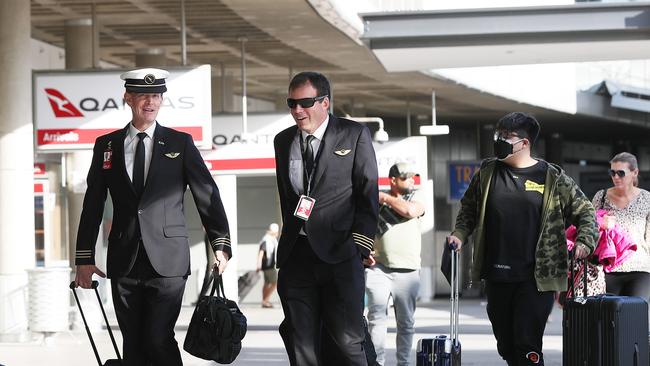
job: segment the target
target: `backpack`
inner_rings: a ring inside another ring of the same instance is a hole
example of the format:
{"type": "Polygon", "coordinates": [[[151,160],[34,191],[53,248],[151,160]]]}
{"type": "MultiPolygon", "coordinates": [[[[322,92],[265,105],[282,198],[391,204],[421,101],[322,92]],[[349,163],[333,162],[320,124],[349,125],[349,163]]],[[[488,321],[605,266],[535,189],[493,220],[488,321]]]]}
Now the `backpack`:
{"type": "Polygon", "coordinates": [[[189,325],[183,347],[185,351],[201,359],[210,360],[223,364],[228,364],[234,361],[242,349],[242,342],[247,330],[247,320],[234,301],[226,299],[223,287],[223,281],[220,274],[216,278],[211,274],[212,289],[209,296],[200,296],[189,325]]]}

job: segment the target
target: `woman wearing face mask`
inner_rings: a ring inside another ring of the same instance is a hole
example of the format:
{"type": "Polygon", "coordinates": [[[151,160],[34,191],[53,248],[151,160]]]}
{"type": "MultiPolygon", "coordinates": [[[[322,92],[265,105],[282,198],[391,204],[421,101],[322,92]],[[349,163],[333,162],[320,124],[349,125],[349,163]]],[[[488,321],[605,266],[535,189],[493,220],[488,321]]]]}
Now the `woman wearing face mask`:
{"type": "Polygon", "coordinates": [[[565,222],[577,226],[576,253],[577,258],[584,258],[593,251],[598,235],[593,206],[571,178],[567,176],[559,166],[531,157],[531,149],[540,131],[537,119],[525,113],[513,112],[501,118],[496,125],[494,149],[496,157],[483,161],[480,169],[473,177],[462,199],[454,230],[448,240],[459,249],[474,232],[473,248],[472,281],[486,280],[487,311],[497,343],[498,352],[509,365],[543,365],[542,339],[546,323],[553,306],[555,291],[566,291],[567,283],[568,253],[565,246],[557,244],[565,242],[565,222]]]}
{"type": "Polygon", "coordinates": [[[608,211],[602,224],[606,228],[610,228],[617,224],[621,228],[626,231],[629,237],[637,246],[637,250],[629,258],[605,275],[607,292],[619,295],[644,297],[646,301],[650,300],[650,192],[638,187],[638,177],[639,171],[636,157],[632,154],[623,151],[612,158],[609,173],[612,178],[613,187],[596,193],[593,199],[594,206],[608,211]]]}

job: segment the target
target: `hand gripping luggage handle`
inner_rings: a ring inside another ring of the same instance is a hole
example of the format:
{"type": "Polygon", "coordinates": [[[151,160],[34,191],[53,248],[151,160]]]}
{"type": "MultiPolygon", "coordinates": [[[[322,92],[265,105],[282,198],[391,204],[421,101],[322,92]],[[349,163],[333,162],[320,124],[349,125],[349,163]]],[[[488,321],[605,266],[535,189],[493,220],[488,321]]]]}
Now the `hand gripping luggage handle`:
{"type": "MultiPolygon", "coordinates": [[[[69,286],[72,291],[74,296],[85,326],[85,329],[89,338],[95,355],[98,362],[99,366],[103,366],[95,344],[92,335],[90,331],[82,308],[76,291],[77,284],[73,280],[69,286]]],[[[109,323],[99,294],[97,289],[99,284],[98,281],[93,280],[91,287],[94,291],[99,303],[101,311],[113,345],[114,349],[119,360],[121,361],[122,359],[109,323]]]]}
{"type": "MultiPolygon", "coordinates": [[[[575,287],[574,283],[575,279],[575,245],[574,248],[569,254],[571,260],[570,263],[571,268],[570,269],[571,276],[570,281],[570,286],[572,294],[572,298],[576,298],[578,296],[575,292],[575,287]]],[[[582,278],[583,282],[583,297],[587,297],[588,295],[587,287],[588,283],[588,279],[587,258],[582,259],[583,263],[583,274],[582,278]]]]}
{"type": "Polygon", "coordinates": [[[212,286],[210,294],[210,298],[214,296],[216,291],[216,296],[225,299],[227,299],[225,293],[222,276],[221,274],[217,274],[216,277],[213,270],[210,275],[210,280],[208,281],[212,282],[212,286]]]}
{"type": "Polygon", "coordinates": [[[459,254],[449,241],[447,237],[446,244],[451,251],[451,286],[450,301],[451,305],[450,322],[450,336],[455,346],[458,342],[459,309],[459,280],[458,276],[459,270],[459,254]]]}

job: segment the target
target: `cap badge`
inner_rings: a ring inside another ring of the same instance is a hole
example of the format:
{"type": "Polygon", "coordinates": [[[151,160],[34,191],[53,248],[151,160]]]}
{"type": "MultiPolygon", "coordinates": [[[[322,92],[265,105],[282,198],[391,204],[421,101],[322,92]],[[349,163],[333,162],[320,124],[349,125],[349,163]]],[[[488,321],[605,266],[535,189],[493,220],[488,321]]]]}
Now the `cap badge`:
{"type": "Polygon", "coordinates": [[[156,79],[156,77],[152,74],[146,74],[143,79],[146,84],[150,85],[154,83],[156,79]]]}

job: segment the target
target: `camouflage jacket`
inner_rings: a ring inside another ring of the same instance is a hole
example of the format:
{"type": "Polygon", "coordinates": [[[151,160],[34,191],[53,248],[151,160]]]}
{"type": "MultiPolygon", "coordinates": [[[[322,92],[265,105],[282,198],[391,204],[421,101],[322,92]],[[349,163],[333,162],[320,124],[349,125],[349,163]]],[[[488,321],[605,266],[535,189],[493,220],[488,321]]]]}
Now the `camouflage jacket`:
{"type": "MultiPolygon", "coordinates": [[[[565,232],[565,228],[572,224],[579,228],[576,243],[586,246],[591,254],[594,250],[598,237],[598,233],[594,207],[572,179],[557,165],[548,163],[542,207],[540,233],[535,252],[535,268],[534,273],[538,291],[565,291],[567,286],[568,255],[565,232]]],[[[457,236],[464,244],[470,235],[474,232],[473,260],[471,270],[471,281],[480,281],[485,251],[484,234],[484,221],[487,198],[496,160],[492,158],[483,161],[480,169],[473,177],[461,201],[461,206],[452,235],[457,236]]]]}

